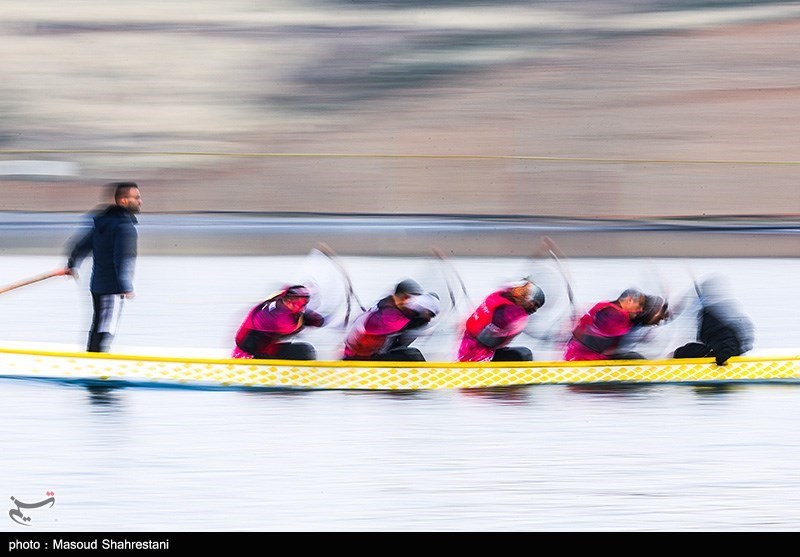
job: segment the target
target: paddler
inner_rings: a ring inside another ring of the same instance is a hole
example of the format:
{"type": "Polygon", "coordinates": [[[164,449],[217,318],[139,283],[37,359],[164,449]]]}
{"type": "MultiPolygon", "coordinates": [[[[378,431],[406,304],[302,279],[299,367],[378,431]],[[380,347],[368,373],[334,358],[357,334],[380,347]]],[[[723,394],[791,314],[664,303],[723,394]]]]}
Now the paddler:
{"type": "Polygon", "coordinates": [[[343,360],[405,361],[425,361],[424,356],[418,348],[409,346],[440,311],[440,303],[437,295],[433,293],[426,293],[418,283],[410,278],[397,283],[392,294],[383,298],[354,321],[346,337],[343,352],[343,360]]]}
{"type": "Polygon", "coordinates": [[[581,317],[565,350],[564,359],[568,361],[585,360],[596,360],[611,359],[616,352],[619,345],[624,336],[631,331],[636,324],[642,313],[646,299],[646,295],[636,288],[629,288],[622,292],[616,300],[599,302],[581,317]]]}
{"type": "Polygon", "coordinates": [[[491,294],[484,300],[467,320],[458,353],[458,361],[482,362],[487,361],[531,361],[533,357],[531,350],[526,347],[509,347],[508,345],[526,326],[529,317],[545,304],[545,293],[529,279],[525,278],[491,294]]]}
{"type": "Polygon", "coordinates": [[[647,359],[639,350],[640,345],[647,344],[656,327],[671,319],[672,313],[666,299],[660,296],[647,294],[645,298],[642,311],[633,318],[633,326],[620,340],[614,352],[608,355],[609,359],[647,359]]]}
{"type": "Polygon", "coordinates": [[[730,293],[730,288],[721,276],[712,276],[695,287],[700,306],[697,312],[697,340],[675,349],[674,358],[683,358],[713,357],[718,365],[725,365],[730,357],[742,355],[753,348],[754,338],[754,324],[730,293]]]}
{"type": "Polygon", "coordinates": [[[248,312],[235,337],[236,345],[232,354],[232,358],[276,359],[299,360],[316,360],[316,350],[311,344],[304,342],[290,342],[286,340],[296,335],[307,326],[320,327],[325,323],[323,316],[307,308],[311,295],[310,291],[304,285],[294,285],[280,291],[254,307],[248,312]]]}

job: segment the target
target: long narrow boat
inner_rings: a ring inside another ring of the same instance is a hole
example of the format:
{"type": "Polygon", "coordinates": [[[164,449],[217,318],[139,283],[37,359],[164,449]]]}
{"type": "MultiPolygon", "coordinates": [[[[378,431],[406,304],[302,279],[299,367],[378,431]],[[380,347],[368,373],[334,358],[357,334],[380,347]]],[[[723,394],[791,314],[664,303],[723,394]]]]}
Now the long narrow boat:
{"type": "Polygon", "coordinates": [[[514,365],[509,363],[371,362],[256,360],[156,356],[152,355],[83,353],[16,348],[0,348],[0,377],[43,378],[83,381],[138,383],[210,387],[389,390],[408,390],[495,387],[538,384],[673,383],[768,382],[800,382],[800,354],[763,357],[735,357],[724,366],[718,366],[710,359],[604,361],[600,362],[527,362],[514,365]]]}

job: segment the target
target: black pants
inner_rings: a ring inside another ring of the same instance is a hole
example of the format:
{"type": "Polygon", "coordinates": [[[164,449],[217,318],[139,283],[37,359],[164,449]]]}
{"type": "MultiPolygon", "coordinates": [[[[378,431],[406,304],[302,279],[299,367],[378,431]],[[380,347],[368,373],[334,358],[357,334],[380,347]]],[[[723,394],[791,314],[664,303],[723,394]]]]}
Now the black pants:
{"type": "Polygon", "coordinates": [[[634,352],[619,352],[621,353],[616,353],[609,356],[609,359],[614,360],[640,360],[647,359],[642,354],[634,352]]]}
{"type": "Polygon", "coordinates": [[[87,341],[87,352],[107,352],[109,348],[117,327],[122,308],[124,297],[120,294],[98,294],[92,293],[93,307],[93,318],[87,341]]]}
{"type": "Polygon", "coordinates": [[[255,359],[274,359],[297,360],[316,360],[317,355],[314,347],[310,344],[302,342],[297,342],[291,343],[287,342],[278,344],[276,353],[274,355],[260,354],[254,354],[255,359]]]}
{"type": "Polygon", "coordinates": [[[344,358],[347,360],[374,361],[418,361],[422,362],[426,361],[423,355],[418,349],[409,347],[405,347],[401,348],[396,348],[381,354],[377,354],[367,358],[344,358]]]}
{"type": "Polygon", "coordinates": [[[693,342],[677,348],[674,352],[674,358],[699,358],[715,356],[715,352],[709,345],[701,343],[693,342]]]}
{"type": "Polygon", "coordinates": [[[491,361],[500,362],[532,361],[533,357],[531,350],[526,347],[506,347],[497,349],[491,361]]]}

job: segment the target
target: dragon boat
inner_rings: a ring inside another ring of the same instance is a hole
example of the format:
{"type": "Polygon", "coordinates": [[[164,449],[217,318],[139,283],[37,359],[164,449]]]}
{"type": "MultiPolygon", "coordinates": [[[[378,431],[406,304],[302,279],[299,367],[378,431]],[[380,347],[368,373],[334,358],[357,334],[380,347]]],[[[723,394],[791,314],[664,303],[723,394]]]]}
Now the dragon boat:
{"type": "Polygon", "coordinates": [[[649,360],[612,360],[585,362],[546,361],[469,363],[463,362],[386,362],[261,360],[136,354],[94,353],[0,346],[0,378],[33,378],[106,383],[125,383],[230,388],[369,390],[420,390],[466,388],[483,388],[543,384],[610,384],[768,382],[800,382],[800,354],[733,357],[722,367],[709,358],[649,360]]]}

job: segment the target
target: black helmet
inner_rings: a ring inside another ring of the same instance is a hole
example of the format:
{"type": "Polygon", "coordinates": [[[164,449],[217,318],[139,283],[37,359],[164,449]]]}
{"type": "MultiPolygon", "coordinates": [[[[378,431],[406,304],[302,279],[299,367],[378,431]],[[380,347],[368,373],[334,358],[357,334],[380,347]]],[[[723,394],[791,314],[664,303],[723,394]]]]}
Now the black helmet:
{"type": "Polygon", "coordinates": [[[405,279],[396,285],[395,291],[395,295],[410,295],[414,296],[418,295],[422,295],[424,291],[419,283],[418,283],[412,279],[405,279]]]}
{"type": "Polygon", "coordinates": [[[284,292],[283,297],[288,298],[310,298],[311,295],[309,289],[302,285],[294,285],[287,288],[284,292]]]}

